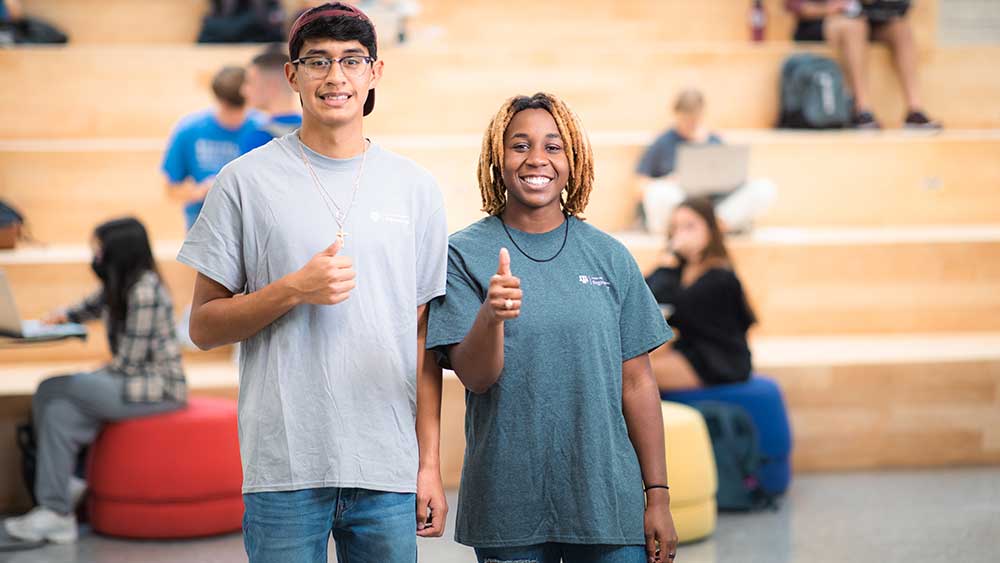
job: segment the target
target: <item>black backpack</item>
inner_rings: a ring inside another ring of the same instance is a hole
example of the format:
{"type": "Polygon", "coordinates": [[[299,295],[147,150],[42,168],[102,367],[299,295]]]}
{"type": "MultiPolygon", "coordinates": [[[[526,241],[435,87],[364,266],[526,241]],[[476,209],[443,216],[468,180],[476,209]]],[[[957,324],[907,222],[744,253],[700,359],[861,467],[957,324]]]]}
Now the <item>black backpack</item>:
{"type": "Polygon", "coordinates": [[[768,493],[762,489],[755,476],[765,458],[760,451],[757,429],[749,413],[738,405],[714,401],[702,401],[692,404],[703,415],[710,434],[716,462],[718,479],[717,504],[721,511],[745,511],[777,507],[776,496],[768,493]]]}
{"type": "Polygon", "coordinates": [[[842,128],[848,125],[850,117],[848,99],[844,86],[844,79],[838,64],[831,59],[813,54],[796,54],[787,58],[783,64],[781,74],[781,82],[779,128],[816,129],[829,129],[842,128]]]}
{"type": "Polygon", "coordinates": [[[32,505],[37,505],[37,499],[35,493],[35,488],[37,457],[37,444],[34,429],[30,421],[16,425],[16,441],[21,454],[21,467],[23,480],[32,500],[32,505]]]}
{"type": "Polygon", "coordinates": [[[17,21],[0,21],[0,46],[7,46],[13,44],[64,44],[68,42],[68,36],[61,30],[48,22],[32,17],[25,17],[17,21]]]}
{"type": "Polygon", "coordinates": [[[260,43],[281,42],[287,39],[284,30],[285,15],[281,3],[276,0],[213,0],[210,13],[204,17],[201,30],[197,39],[198,43],[260,43]]]}
{"type": "Polygon", "coordinates": [[[20,212],[2,200],[0,200],[0,228],[9,226],[14,224],[24,225],[24,218],[21,212],[20,212]]]}
{"type": "Polygon", "coordinates": [[[23,214],[16,209],[6,203],[4,200],[0,200],[0,249],[12,249],[16,246],[17,242],[23,240],[28,241],[32,240],[28,231],[23,214]]]}

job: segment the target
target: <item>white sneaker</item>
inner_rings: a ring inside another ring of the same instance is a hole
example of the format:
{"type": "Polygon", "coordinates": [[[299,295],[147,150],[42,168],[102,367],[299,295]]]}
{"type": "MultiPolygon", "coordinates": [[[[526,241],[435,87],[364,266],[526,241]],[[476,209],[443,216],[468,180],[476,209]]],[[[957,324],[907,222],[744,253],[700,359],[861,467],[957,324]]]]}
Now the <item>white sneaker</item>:
{"type": "Polygon", "coordinates": [[[48,541],[54,543],[75,543],[78,537],[77,523],[75,514],[61,515],[49,509],[38,506],[23,516],[10,518],[4,520],[4,526],[8,534],[15,538],[26,541],[48,541]]]}

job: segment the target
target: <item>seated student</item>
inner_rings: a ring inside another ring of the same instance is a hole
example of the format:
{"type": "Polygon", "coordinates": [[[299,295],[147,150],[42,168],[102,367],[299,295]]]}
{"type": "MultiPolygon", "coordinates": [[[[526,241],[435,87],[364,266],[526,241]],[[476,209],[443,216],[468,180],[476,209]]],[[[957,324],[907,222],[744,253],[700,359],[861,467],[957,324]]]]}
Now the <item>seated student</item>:
{"type": "Polygon", "coordinates": [[[278,42],[284,39],[284,24],[286,18],[283,3],[278,0],[211,0],[209,13],[205,15],[197,41],[201,43],[257,43],[278,42]]]}
{"type": "Polygon", "coordinates": [[[213,78],[211,88],[216,101],[215,108],[195,113],[182,119],[172,132],[164,158],[162,169],[167,179],[167,194],[171,199],[184,205],[184,212],[187,230],[193,225],[199,214],[208,191],[221,168],[240,155],[238,142],[241,136],[255,127],[256,114],[247,115],[245,100],[241,92],[245,71],[239,67],[223,67],[213,78]]]}
{"type": "Polygon", "coordinates": [[[684,202],[674,210],[670,223],[667,253],[661,267],[647,277],[646,281],[658,303],[672,310],[668,321],[680,334],[671,344],[654,351],[649,356],[661,391],[684,389],[745,381],[751,376],[751,355],[746,336],[747,331],[756,321],[732,266],[711,202],[703,198],[694,198],[684,202]]]}
{"type": "Polygon", "coordinates": [[[854,96],[853,126],[864,129],[879,129],[880,125],[872,112],[866,73],[867,43],[872,40],[885,43],[891,50],[896,71],[903,89],[907,110],[904,120],[904,127],[939,129],[941,124],[929,118],[922,109],[917,68],[917,51],[907,13],[910,2],[895,0],[867,0],[863,3],[856,0],[786,0],[786,7],[799,18],[794,35],[795,41],[810,42],[824,41],[837,52],[847,81],[854,96]]]}
{"type": "Polygon", "coordinates": [[[43,320],[48,323],[83,322],[99,318],[104,321],[113,358],[109,364],[95,371],[48,378],[40,384],[32,400],[32,417],[38,443],[35,490],[39,505],[23,516],[5,519],[4,526],[9,536],[28,541],[75,542],[78,535],[73,497],[82,496],[82,483],[74,480],[73,473],[79,450],[94,441],[105,422],[163,413],[183,407],[186,401],[186,383],[173,324],[171,298],[157,271],[145,228],[135,219],[125,218],[97,226],[92,242],[94,256],[92,268],[102,284],[99,290],[76,305],[49,315],[43,320]]]}
{"type": "Polygon", "coordinates": [[[290,62],[283,46],[268,48],[253,58],[247,69],[242,88],[242,94],[250,108],[261,112],[260,122],[248,130],[243,132],[239,139],[240,154],[245,154],[277,137],[282,137],[301,126],[302,120],[299,103],[289,85],[285,75],[285,65],[290,62]]]}
{"type": "MultiPolygon", "coordinates": [[[[678,148],[685,144],[723,144],[722,139],[718,135],[707,130],[702,121],[705,102],[701,92],[694,89],[687,89],[680,92],[674,104],[675,120],[674,126],[655,140],[643,155],[637,167],[643,194],[643,206],[647,231],[662,234],[673,209],[686,198],[685,192],[676,182],[675,170],[678,148]]],[[[739,231],[750,229],[754,219],[769,208],[776,196],[776,189],[773,183],[766,179],[752,180],[728,193],[716,194],[713,198],[717,205],[716,210],[726,230],[739,231]]]]}

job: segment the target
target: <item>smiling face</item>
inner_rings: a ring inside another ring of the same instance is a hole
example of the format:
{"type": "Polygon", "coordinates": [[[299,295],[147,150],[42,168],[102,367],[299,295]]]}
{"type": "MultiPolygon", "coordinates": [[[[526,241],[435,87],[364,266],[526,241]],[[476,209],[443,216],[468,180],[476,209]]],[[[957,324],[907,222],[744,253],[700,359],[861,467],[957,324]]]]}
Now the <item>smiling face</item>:
{"type": "Polygon", "coordinates": [[[560,196],[570,178],[570,169],[564,141],[552,116],[545,109],[527,109],[519,112],[511,120],[504,135],[504,148],[502,178],[508,194],[507,210],[518,212],[532,211],[549,207],[561,208],[560,196]]]}
{"type": "MultiPolygon", "coordinates": [[[[293,90],[299,94],[302,103],[304,120],[317,121],[327,126],[335,126],[361,119],[365,102],[369,94],[369,90],[375,88],[382,74],[383,61],[375,61],[358,76],[345,74],[340,64],[333,63],[325,76],[311,76],[303,64],[295,65],[289,64],[286,68],[286,75],[293,90]]],[[[369,56],[368,50],[357,40],[339,41],[326,39],[305,41],[298,54],[299,58],[319,56],[339,59],[350,55],[369,56]]]]}

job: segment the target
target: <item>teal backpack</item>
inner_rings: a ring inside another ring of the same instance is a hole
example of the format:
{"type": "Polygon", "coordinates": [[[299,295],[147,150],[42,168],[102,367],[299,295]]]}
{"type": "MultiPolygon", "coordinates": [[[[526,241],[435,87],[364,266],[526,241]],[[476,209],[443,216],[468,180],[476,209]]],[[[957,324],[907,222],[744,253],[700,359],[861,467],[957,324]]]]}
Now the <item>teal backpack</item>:
{"type": "Polygon", "coordinates": [[[776,496],[763,490],[757,481],[756,474],[765,458],[760,452],[758,434],[753,419],[745,409],[737,405],[715,401],[703,401],[692,404],[704,417],[711,439],[716,462],[718,478],[717,505],[721,511],[746,511],[777,507],[776,496]]]}
{"type": "Polygon", "coordinates": [[[844,128],[849,124],[850,114],[848,99],[844,85],[844,78],[838,65],[833,59],[813,54],[796,54],[787,58],[783,64],[781,72],[781,105],[778,128],[819,129],[844,128]]]}

